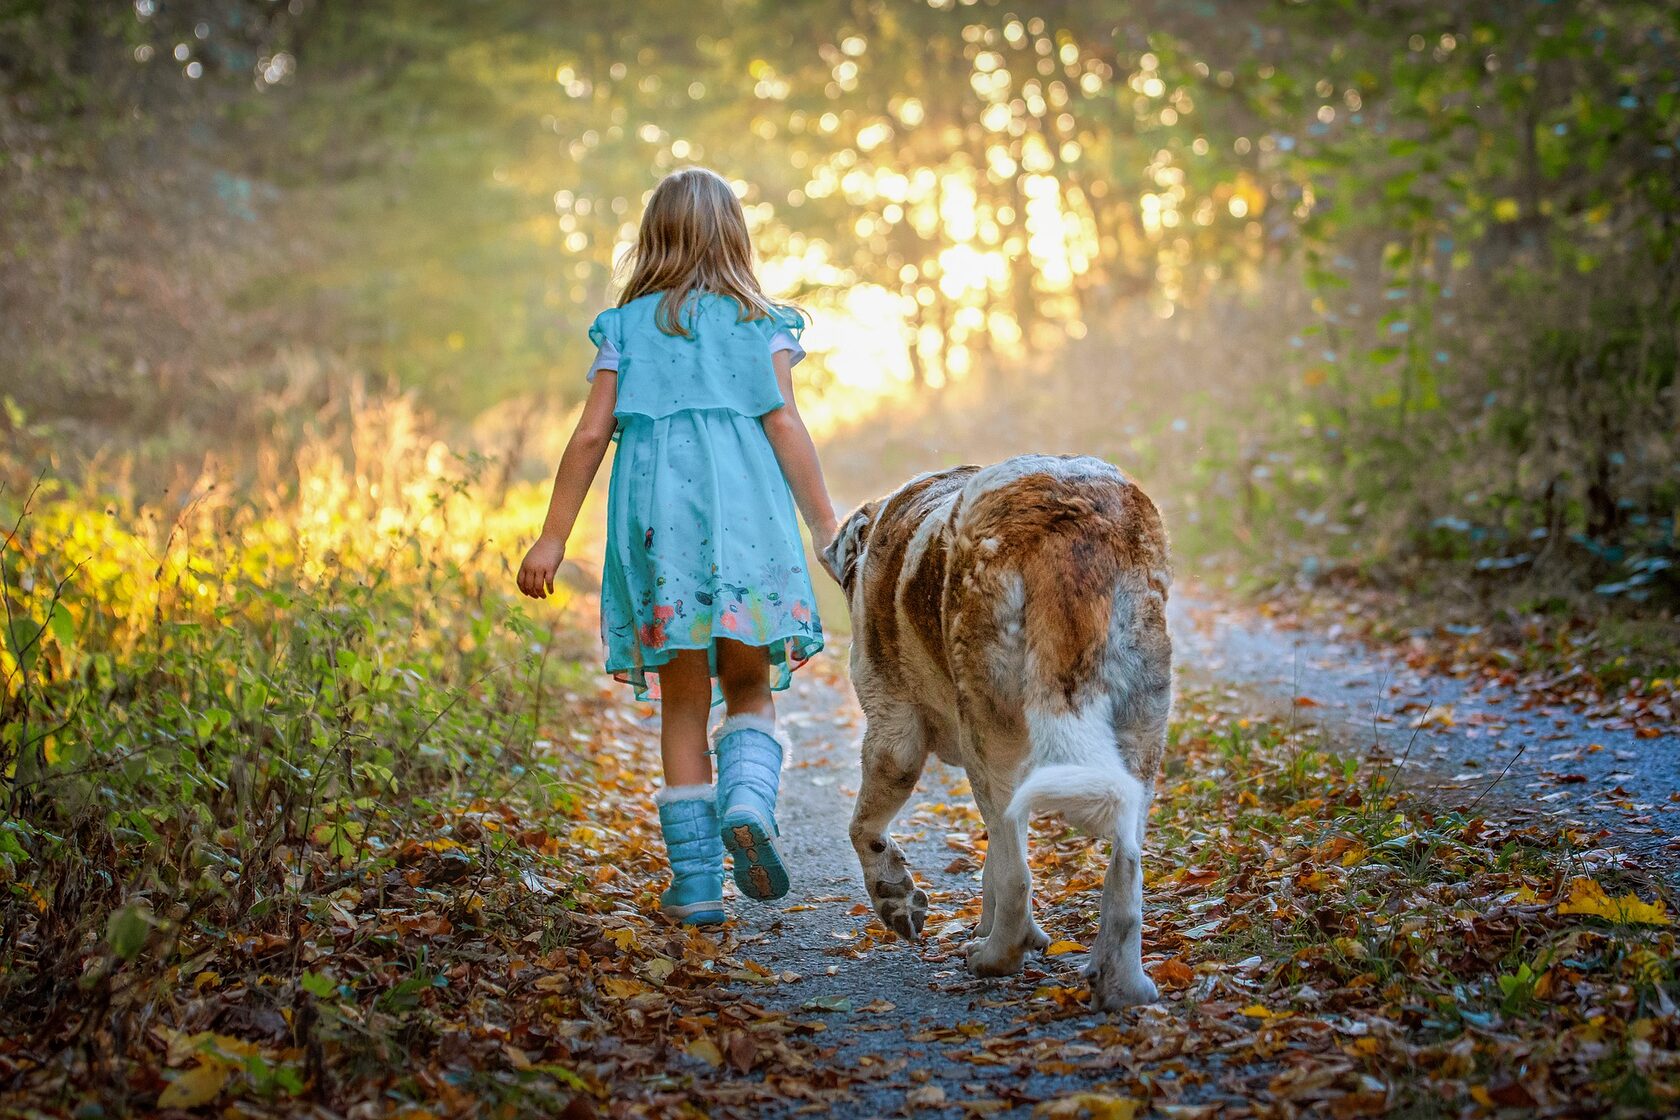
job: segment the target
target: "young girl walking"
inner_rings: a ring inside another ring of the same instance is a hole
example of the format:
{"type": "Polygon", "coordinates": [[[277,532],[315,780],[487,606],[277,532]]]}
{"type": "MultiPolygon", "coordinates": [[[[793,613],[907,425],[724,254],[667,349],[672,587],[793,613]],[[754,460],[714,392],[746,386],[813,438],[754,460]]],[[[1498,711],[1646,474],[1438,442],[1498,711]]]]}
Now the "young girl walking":
{"type": "Polygon", "coordinates": [[[756,279],[744,214],[728,183],[711,171],[690,167],[661,180],[649,201],[618,307],[600,313],[588,335],[599,348],[590,370],[591,392],[559,466],[544,528],[519,569],[518,586],[528,597],[547,597],[584,498],[613,437],[618,441],[609,487],[607,544],[601,599],[606,668],[643,698],[660,699],[664,786],[655,797],[674,880],[660,898],[664,913],[689,925],[722,923],[723,854],[728,849],[737,886],[751,899],[778,899],[790,886],[778,851],[775,809],[786,744],[775,728],[772,692],[787,688],[793,670],[822,648],[822,632],[793,506],[796,499],[819,554],[835,532],[835,518],[814,446],[795,405],[791,369],[801,358],[802,313],[769,301],[756,279]],[[714,788],[705,737],[710,708],[721,699],[727,714],[714,736],[718,780],[714,788]]]}

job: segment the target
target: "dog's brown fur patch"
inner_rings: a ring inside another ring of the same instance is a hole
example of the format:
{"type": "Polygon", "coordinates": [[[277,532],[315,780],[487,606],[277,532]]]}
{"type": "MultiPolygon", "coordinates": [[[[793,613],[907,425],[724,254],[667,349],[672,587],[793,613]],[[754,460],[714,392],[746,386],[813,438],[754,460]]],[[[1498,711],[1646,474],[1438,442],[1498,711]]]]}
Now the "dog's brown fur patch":
{"type": "MultiPolygon", "coordinates": [[[[968,466],[917,478],[879,504],[868,528],[869,565],[863,575],[862,595],[870,607],[863,615],[862,633],[856,635],[875,664],[886,667],[898,664],[902,653],[897,603],[907,550],[916,529],[979,468],[968,466]]],[[[925,606],[937,606],[937,600],[923,600],[925,606]]],[[[942,651],[944,644],[942,635],[937,644],[942,651]]],[[[912,625],[922,629],[911,616],[912,625]]]]}

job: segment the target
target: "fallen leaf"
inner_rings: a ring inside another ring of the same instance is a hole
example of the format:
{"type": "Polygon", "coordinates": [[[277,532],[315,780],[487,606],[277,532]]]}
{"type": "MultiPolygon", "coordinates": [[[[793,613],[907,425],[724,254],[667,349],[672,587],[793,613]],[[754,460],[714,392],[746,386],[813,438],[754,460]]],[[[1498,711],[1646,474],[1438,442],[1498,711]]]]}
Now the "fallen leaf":
{"type": "Polygon", "coordinates": [[[1181,990],[1190,986],[1194,979],[1194,972],[1191,966],[1181,958],[1175,957],[1161,962],[1153,970],[1152,977],[1160,986],[1169,990],[1181,990]]]}
{"type": "Polygon", "coordinates": [[[204,1061],[191,1069],[181,1073],[162,1090],[157,1101],[158,1109],[191,1109],[206,1105],[221,1095],[231,1075],[230,1067],[215,1061],[204,1061]]]}
{"type": "Polygon", "coordinates": [[[1647,904],[1631,893],[1615,898],[1610,897],[1601,885],[1591,878],[1578,877],[1570,881],[1564,900],[1557,905],[1557,913],[1565,915],[1574,914],[1597,917],[1614,923],[1665,926],[1673,924],[1662,900],[1647,904]]]}
{"type": "Polygon", "coordinates": [[[1134,1120],[1146,1106],[1146,1102],[1132,1098],[1096,1093],[1082,1092],[1038,1104],[1032,1116],[1058,1120],[1072,1120],[1086,1116],[1091,1120],[1134,1120]]]}
{"type": "Polygon", "coordinates": [[[685,1050],[688,1055],[698,1059],[715,1069],[721,1066],[723,1062],[723,1056],[717,1045],[707,1038],[701,1037],[689,1043],[685,1050]]]}

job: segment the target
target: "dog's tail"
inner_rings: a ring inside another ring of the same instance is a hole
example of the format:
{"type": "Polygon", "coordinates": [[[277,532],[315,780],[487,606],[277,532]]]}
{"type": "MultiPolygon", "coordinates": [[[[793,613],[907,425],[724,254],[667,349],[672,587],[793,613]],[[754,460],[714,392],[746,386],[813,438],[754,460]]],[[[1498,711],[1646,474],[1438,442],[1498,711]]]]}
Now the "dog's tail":
{"type": "Polygon", "coordinates": [[[1143,785],[1120,761],[1107,713],[1043,715],[1029,712],[1029,727],[1033,741],[1032,758],[1059,760],[1036,764],[1014,792],[1006,812],[1023,829],[1030,814],[1038,810],[1058,813],[1070,824],[1094,836],[1110,838],[1130,850],[1139,847],[1143,817],[1150,799],[1143,785]]]}

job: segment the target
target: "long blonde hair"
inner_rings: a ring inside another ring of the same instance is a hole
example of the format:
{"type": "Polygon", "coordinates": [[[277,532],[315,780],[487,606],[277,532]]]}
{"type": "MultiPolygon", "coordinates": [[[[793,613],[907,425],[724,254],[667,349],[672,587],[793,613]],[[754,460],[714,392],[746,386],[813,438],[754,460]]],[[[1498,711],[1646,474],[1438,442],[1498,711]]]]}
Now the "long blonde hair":
{"type": "Polygon", "coordinates": [[[667,175],[654,190],[641,221],[636,246],[627,261],[630,276],[618,301],[620,306],[646,295],[663,292],[654,320],[665,334],[688,337],[681,313],[689,296],[698,290],[730,296],[740,305],[743,322],[773,315],[776,307],[763,291],[752,269],[752,250],[743,210],[731,187],[719,174],[702,167],[687,167],[667,175]]]}

